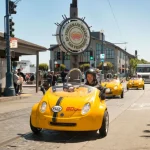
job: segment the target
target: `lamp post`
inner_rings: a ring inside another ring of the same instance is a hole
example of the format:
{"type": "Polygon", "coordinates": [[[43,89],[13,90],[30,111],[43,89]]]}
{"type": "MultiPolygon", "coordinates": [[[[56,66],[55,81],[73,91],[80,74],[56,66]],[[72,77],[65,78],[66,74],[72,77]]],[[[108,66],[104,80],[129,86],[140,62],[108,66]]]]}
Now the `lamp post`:
{"type": "MultiPolygon", "coordinates": [[[[102,48],[101,53],[104,54],[104,50],[103,46],[104,42],[103,44],[104,40],[104,36],[103,32],[105,31],[101,30],[102,38],[102,48]]],[[[102,62],[102,74],[104,74],[104,62],[102,62]]]]}
{"type": "Polygon", "coordinates": [[[55,73],[55,68],[57,67],[55,67],[57,63],[57,61],[54,61],[54,71],[55,73]]]}
{"type": "Polygon", "coordinates": [[[4,95],[7,96],[14,96],[15,94],[15,90],[13,84],[13,75],[11,71],[11,61],[10,46],[10,30],[9,15],[10,15],[9,12],[9,0],[6,0],[6,51],[7,65],[6,80],[6,86],[4,91],[4,95]]]}

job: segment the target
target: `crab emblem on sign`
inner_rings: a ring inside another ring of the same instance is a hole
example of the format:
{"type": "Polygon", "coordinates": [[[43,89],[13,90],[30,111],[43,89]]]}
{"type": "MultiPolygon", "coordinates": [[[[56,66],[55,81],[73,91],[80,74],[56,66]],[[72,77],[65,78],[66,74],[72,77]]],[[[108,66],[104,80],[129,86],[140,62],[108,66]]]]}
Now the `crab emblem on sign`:
{"type": "Polygon", "coordinates": [[[65,52],[73,53],[74,54],[78,54],[83,52],[88,49],[89,46],[91,41],[91,34],[89,26],[85,23],[85,21],[79,18],[65,18],[62,22],[62,23],[58,25],[57,29],[56,34],[57,41],[61,50],[65,52]]]}

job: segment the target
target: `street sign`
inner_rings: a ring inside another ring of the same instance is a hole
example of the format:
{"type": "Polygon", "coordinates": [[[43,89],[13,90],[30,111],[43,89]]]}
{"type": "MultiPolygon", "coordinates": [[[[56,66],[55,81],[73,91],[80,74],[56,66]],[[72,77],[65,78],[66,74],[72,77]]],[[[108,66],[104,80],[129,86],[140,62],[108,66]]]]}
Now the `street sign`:
{"type": "Polygon", "coordinates": [[[104,62],[104,59],[100,59],[101,62],[104,62]]]}
{"type": "Polygon", "coordinates": [[[18,48],[18,42],[16,38],[11,38],[10,41],[10,48],[18,48]]]}
{"type": "Polygon", "coordinates": [[[100,58],[103,59],[105,59],[105,54],[100,54],[100,58]]]}

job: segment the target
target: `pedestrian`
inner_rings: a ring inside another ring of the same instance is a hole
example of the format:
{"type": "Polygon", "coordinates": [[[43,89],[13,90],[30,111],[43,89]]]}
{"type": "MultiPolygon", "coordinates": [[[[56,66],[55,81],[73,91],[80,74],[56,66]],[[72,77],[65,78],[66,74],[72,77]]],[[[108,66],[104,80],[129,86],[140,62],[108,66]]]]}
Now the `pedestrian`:
{"type": "Polygon", "coordinates": [[[57,74],[53,72],[52,77],[52,87],[53,85],[54,87],[57,82],[57,74]]]}
{"type": "Polygon", "coordinates": [[[83,83],[85,79],[85,75],[83,71],[82,73],[82,81],[83,83]]]}
{"type": "Polygon", "coordinates": [[[13,81],[16,95],[17,96],[19,92],[19,84],[20,84],[19,80],[19,76],[17,74],[17,70],[15,70],[13,76],[13,81]]]}
{"type": "MultiPolygon", "coordinates": [[[[21,71],[19,68],[18,71],[17,75],[21,77],[20,78],[22,77],[24,82],[25,80],[26,82],[25,76],[21,71]]],[[[22,85],[23,81],[19,86],[19,90],[21,94],[22,92],[22,85]]]]}
{"type": "Polygon", "coordinates": [[[52,75],[50,71],[48,71],[47,80],[47,81],[50,87],[51,85],[52,87],[52,75]]]}
{"type": "Polygon", "coordinates": [[[61,73],[62,83],[66,82],[65,81],[66,73],[65,74],[64,69],[61,73]]]}

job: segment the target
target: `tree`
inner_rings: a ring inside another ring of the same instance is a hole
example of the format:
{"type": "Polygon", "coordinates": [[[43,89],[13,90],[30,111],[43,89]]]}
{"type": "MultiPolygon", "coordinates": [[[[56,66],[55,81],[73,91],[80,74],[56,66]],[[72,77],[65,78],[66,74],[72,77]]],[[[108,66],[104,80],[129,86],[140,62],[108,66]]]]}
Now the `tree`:
{"type": "Polygon", "coordinates": [[[60,64],[61,71],[62,70],[63,70],[67,67],[63,64],[60,64]]]}
{"type": "Polygon", "coordinates": [[[33,64],[31,64],[30,67],[35,67],[35,65],[33,64]]]}
{"type": "Polygon", "coordinates": [[[143,59],[142,58],[140,62],[143,64],[147,64],[149,62],[143,59]]]}
{"type": "MultiPolygon", "coordinates": [[[[104,66],[104,70],[108,71],[109,70],[113,69],[113,64],[110,62],[105,62],[106,64],[106,66],[104,66]]],[[[102,61],[98,66],[99,69],[102,70],[102,61]]]]}
{"type": "Polygon", "coordinates": [[[86,63],[88,64],[83,64],[78,67],[81,69],[81,71],[85,71],[90,68],[90,64],[86,63]]]}
{"type": "Polygon", "coordinates": [[[40,63],[42,64],[39,64],[39,70],[46,71],[48,70],[48,64],[44,63],[40,63]]]}
{"type": "Polygon", "coordinates": [[[132,75],[133,74],[134,74],[136,70],[137,64],[141,63],[141,61],[136,58],[132,58],[131,60],[130,58],[129,65],[130,63],[130,67],[131,71],[130,69],[132,75]]]}

